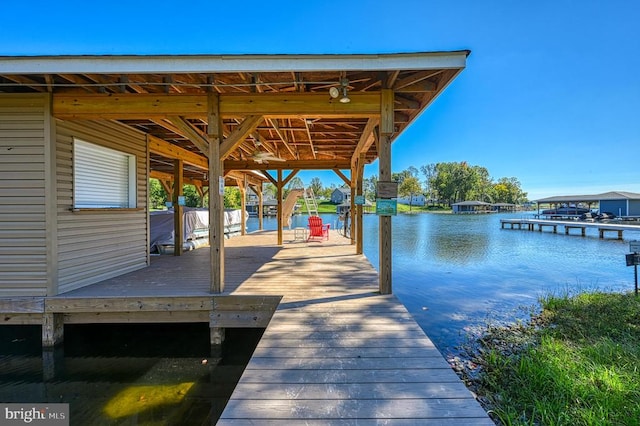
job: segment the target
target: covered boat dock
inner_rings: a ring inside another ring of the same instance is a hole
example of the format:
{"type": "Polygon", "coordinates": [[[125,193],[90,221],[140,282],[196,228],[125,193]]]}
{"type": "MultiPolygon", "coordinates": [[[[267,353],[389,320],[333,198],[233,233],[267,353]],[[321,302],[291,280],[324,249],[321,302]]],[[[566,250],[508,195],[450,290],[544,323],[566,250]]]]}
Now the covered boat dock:
{"type": "Polygon", "coordinates": [[[487,424],[491,421],[392,293],[391,216],[379,216],[379,272],[363,257],[362,207],[352,203],[351,239],[340,241],[337,235],[321,243],[286,244],[283,217],[284,188],[300,170],[333,170],[351,189],[351,201],[363,193],[363,166],[377,160],[379,183],[391,183],[391,144],[465,68],[468,51],[370,55],[98,56],[0,57],[0,310],[5,324],[41,324],[44,347],[50,348],[63,342],[65,324],[111,322],[209,322],[213,347],[223,342],[225,327],[268,327],[221,421],[227,423],[324,421],[344,418],[373,422],[391,419],[487,424]],[[149,178],[158,178],[170,195],[176,216],[175,235],[181,235],[182,187],[192,183],[209,201],[209,248],[182,254],[178,243],[174,257],[153,258],[149,248],[149,178]],[[224,185],[238,185],[243,196],[250,187],[260,196],[265,180],[277,186],[278,230],[225,240],[222,216],[224,185]]]}

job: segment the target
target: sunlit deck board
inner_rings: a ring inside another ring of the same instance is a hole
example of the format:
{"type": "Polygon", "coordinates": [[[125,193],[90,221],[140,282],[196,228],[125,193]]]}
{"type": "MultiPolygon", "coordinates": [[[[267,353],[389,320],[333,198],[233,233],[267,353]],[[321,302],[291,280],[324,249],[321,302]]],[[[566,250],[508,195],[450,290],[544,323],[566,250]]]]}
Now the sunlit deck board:
{"type": "MultiPolygon", "coordinates": [[[[378,295],[377,272],[364,256],[354,255],[354,248],[335,235],[329,242],[288,244],[235,289],[232,294],[281,294],[283,298],[254,353],[220,420],[218,425],[275,424],[378,424],[386,421],[403,424],[464,424],[493,425],[491,420],[456,375],[430,340],[394,295],[378,295]]],[[[231,242],[236,247],[247,240],[237,239],[231,242]]],[[[267,234],[256,238],[270,238],[267,234]]]]}
{"type": "MultiPolygon", "coordinates": [[[[275,232],[263,232],[225,240],[225,292],[220,296],[209,293],[209,254],[207,248],[185,253],[182,257],[165,256],[154,258],[151,267],[62,295],[60,299],[85,298],[127,299],[152,299],[161,304],[163,298],[212,297],[216,306],[219,297],[227,297],[231,305],[241,303],[235,296],[251,298],[283,296],[252,357],[221,418],[219,424],[327,424],[377,424],[389,421],[395,424],[494,424],[446,362],[430,340],[395,296],[378,294],[378,273],[364,256],[354,254],[355,248],[345,239],[332,232],[329,242],[294,242],[285,231],[285,245],[277,247],[275,232]]],[[[238,314],[236,322],[229,326],[249,326],[251,319],[238,314]]]]}

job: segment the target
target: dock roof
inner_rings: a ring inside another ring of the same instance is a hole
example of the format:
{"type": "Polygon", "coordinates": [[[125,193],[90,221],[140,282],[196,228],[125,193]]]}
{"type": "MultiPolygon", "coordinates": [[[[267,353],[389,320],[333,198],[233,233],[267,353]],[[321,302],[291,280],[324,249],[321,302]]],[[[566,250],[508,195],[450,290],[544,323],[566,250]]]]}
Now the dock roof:
{"type": "Polygon", "coordinates": [[[604,200],[619,200],[623,199],[634,200],[640,200],[640,193],[627,192],[623,191],[612,191],[599,194],[581,195],[565,195],[549,197],[537,200],[535,201],[540,204],[553,203],[576,202],[598,202],[604,200]]]}
{"type": "Polygon", "coordinates": [[[464,68],[469,51],[385,54],[267,55],[200,55],[0,56],[0,93],[49,93],[52,97],[52,112],[55,117],[65,120],[115,120],[150,135],[150,168],[153,173],[170,173],[176,148],[185,159],[185,179],[206,179],[207,163],[207,99],[212,93],[219,97],[223,135],[222,154],[225,170],[306,169],[349,169],[362,153],[366,165],[379,157],[374,140],[381,124],[392,130],[392,141],[431,104],[464,68]],[[382,91],[389,88],[393,93],[393,123],[381,123],[382,91]]]}

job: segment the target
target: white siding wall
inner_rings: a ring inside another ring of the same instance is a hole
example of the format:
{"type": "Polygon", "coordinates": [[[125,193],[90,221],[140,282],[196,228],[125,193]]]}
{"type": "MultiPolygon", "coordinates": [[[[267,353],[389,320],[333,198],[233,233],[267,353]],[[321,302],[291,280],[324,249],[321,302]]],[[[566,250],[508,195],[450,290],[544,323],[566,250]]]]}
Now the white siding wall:
{"type": "Polygon", "coordinates": [[[147,156],[145,135],[129,129],[117,123],[105,121],[95,122],[73,122],[57,121],[57,189],[59,292],[65,292],[147,266],[148,252],[147,227],[147,156]],[[72,212],[73,200],[72,142],[74,137],[93,143],[135,155],[137,166],[137,209],[129,211],[79,212],[72,212]]]}
{"type": "Polygon", "coordinates": [[[45,295],[47,291],[47,240],[45,194],[45,177],[47,166],[48,97],[41,95],[12,95],[0,94],[0,296],[30,296],[45,295]]]}

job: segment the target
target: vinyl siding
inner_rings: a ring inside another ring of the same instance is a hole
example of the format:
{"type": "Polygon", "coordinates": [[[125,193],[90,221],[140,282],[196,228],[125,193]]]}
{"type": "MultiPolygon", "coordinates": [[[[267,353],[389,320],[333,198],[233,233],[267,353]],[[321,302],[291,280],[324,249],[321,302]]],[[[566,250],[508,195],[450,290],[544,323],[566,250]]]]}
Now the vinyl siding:
{"type": "Polygon", "coordinates": [[[48,281],[47,264],[46,195],[45,175],[47,170],[48,122],[48,97],[44,95],[12,95],[0,94],[0,296],[37,296],[46,294],[48,281]]]}
{"type": "Polygon", "coordinates": [[[600,202],[599,209],[601,213],[612,213],[617,216],[622,215],[622,216],[627,215],[627,200],[604,200],[600,202]]]}
{"type": "Polygon", "coordinates": [[[61,293],[82,287],[147,266],[148,252],[147,221],[147,152],[145,135],[110,121],[73,122],[57,121],[57,209],[58,231],[58,269],[59,291],[61,293]],[[136,156],[137,200],[137,209],[124,211],[73,212],[73,161],[72,157],[74,137],[136,156]]]}

